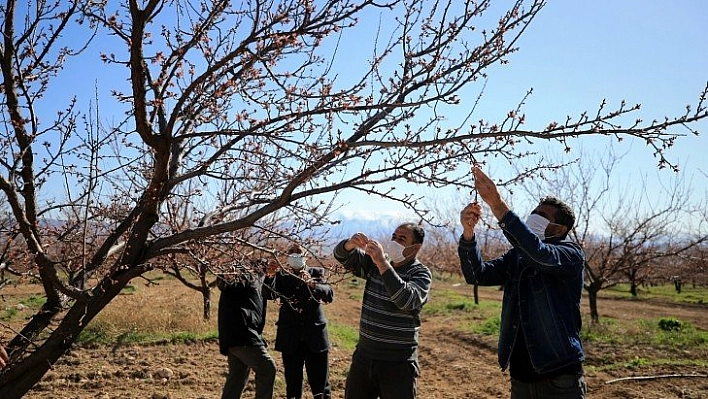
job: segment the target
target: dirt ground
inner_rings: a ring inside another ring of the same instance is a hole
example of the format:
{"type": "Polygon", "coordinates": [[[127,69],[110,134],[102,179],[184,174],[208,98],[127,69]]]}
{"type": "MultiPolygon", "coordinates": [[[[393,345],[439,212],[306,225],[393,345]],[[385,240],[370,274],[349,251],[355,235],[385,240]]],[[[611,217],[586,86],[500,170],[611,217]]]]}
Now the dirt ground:
{"type": "MultiPolygon", "coordinates": [[[[30,399],[90,399],[139,398],[159,399],[196,398],[219,398],[226,371],[226,359],[219,354],[216,341],[174,345],[128,346],[77,348],[66,355],[25,398],[30,399]]],[[[450,327],[456,322],[449,316],[429,316],[424,319],[421,335],[420,358],[422,372],[418,384],[419,398],[508,398],[508,375],[498,369],[496,357],[496,338],[461,332],[450,327]]],[[[708,353],[677,352],[674,348],[600,347],[586,344],[589,398],[603,399],[616,398],[676,398],[689,399],[708,398],[708,369],[704,367],[677,367],[672,365],[635,368],[616,368],[610,372],[596,370],[604,364],[614,361],[630,361],[636,357],[648,359],[663,358],[708,359],[708,353]],[[656,377],[649,379],[610,380],[625,378],[656,377]]],[[[676,317],[704,330],[708,329],[708,306],[671,306],[664,304],[601,298],[599,305],[601,317],[632,318],[676,317]]],[[[357,326],[360,296],[348,293],[346,287],[335,287],[339,292],[334,303],[327,305],[326,312],[330,321],[357,326]]],[[[331,376],[334,398],[343,398],[343,389],[351,351],[336,347],[331,349],[331,376]]],[[[274,336],[277,307],[270,306],[266,336],[274,336]]],[[[284,398],[284,382],[281,367],[276,379],[276,398],[284,398]]],[[[480,292],[483,301],[499,300],[501,293],[494,291],[480,292]]],[[[469,287],[437,282],[434,288],[456,289],[469,291],[469,287]]],[[[252,379],[243,398],[253,398],[252,379]]],[[[280,368],[280,354],[271,352],[280,368]]],[[[312,398],[307,391],[304,398],[312,398]]]]}

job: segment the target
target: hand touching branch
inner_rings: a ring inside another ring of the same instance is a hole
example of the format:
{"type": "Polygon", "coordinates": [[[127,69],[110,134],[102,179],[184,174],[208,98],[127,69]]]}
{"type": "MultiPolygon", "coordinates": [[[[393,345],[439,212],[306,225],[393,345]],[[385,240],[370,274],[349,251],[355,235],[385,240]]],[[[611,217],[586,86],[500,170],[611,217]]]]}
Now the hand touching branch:
{"type": "Polygon", "coordinates": [[[480,204],[476,202],[468,204],[461,212],[460,215],[460,222],[463,228],[463,238],[468,241],[472,240],[474,236],[474,229],[477,224],[481,218],[482,214],[482,208],[480,204]]]}
{"type": "Polygon", "coordinates": [[[478,166],[473,167],[473,172],[475,180],[475,187],[478,193],[482,198],[490,207],[497,220],[501,220],[506,213],[506,212],[510,210],[506,203],[502,200],[496,185],[478,166]]]}

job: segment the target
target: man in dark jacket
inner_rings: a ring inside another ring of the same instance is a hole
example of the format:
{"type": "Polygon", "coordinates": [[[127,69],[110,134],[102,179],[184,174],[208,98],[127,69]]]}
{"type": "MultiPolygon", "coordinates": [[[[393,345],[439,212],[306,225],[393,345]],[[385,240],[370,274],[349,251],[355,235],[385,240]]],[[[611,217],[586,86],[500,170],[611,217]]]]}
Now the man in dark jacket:
{"type": "Polygon", "coordinates": [[[238,270],[243,272],[235,278],[220,278],[218,286],[221,290],[218,313],[218,324],[220,353],[228,357],[229,372],[222,393],[222,399],[239,399],[248,381],[249,370],[253,369],[255,373],[256,399],[272,399],[276,368],[275,362],[267,351],[267,344],[261,335],[265,324],[266,306],[266,300],[263,295],[262,290],[265,278],[264,270],[258,265],[258,270],[238,270]]]}
{"type": "Polygon", "coordinates": [[[482,209],[479,203],[468,204],[461,212],[460,219],[463,229],[458,248],[462,271],[468,284],[503,285],[504,291],[498,352],[501,369],[510,368],[512,399],[542,398],[546,397],[576,399],[585,397],[586,389],[582,365],[584,353],[580,339],[581,322],[580,303],[583,286],[585,256],[580,246],[565,239],[575,222],[574,213],[566,204],[553,197],[544,198],[524,223],[502,200],[495,183],[478,168],[473,169],[477,192],[490,208],[513,249],[498,258],[483,263],[473,229],[481,218],[482,209]]]}
{"type": "Polygon", "coordinates": [[[305,264],[305,256],[303,248],[295,243],[288,249],[288,259],[289,269],[279,271],[275,277],[272,292],[272,299],[279,298],[280,304],[275,350],[282,352],[282,358],[288,399],[298,399],[302,398],[303,380],[303,366],[306,370],[308,380],[314,399],[331,398],[331,390],[329,380],[328,355],[329,345],[327,322],[323,310],[323,303],[331,303],[334,295],[332,287],[325,282],[325,269],[318,267],[310,267],[305,264]]]}

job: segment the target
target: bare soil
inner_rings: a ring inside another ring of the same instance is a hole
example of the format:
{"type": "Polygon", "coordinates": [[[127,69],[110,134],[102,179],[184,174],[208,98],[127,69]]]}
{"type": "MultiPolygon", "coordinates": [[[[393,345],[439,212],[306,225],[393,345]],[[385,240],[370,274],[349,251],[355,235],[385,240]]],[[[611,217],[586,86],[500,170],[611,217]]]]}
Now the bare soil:
{"type": "MultiPolygon", "coordinates": [[[[217,341],[180,344],[162,344],[142,346],[124,345],[88,347],[77,347],[65,356],[25,398],[29,399],[74,398],[78,399],[149,398],[219,398],[227,367],[225,358],[219,354],[217,341]]],[[[508,398],[508,376],[497,367],[496,338],[456,330],[454,316],[427,316],[423,322],[420,346],[421,374],[418,382],[419,398],[508,398]]],[[[691,399],[708,398],[708,369],[704,366],[680,366],[670,365],[633,368],[623,367],[608,368],[603,366],[614,363],[630,362],[634,359],[708,359],[708,350],[687,352],[668,347],[598,346],[586,343],[589,398],[674,398],[691,399]],[[611,382],[617,378],[636,378],[611,382]]],[[[704,330],[708,329],[707,306],[679,306],[654,302],[599,298],[600,317],[624,319],[675,317],[704,330]]],[[[326,307],[329,320],[357,327],[361,299],[356,290],[342,282],[336,288],[335,302],[326,307]]],[[[331,350],[331,378],[335,398],[343,398],[343,391],[351,350],[335,347],[331,350]]],[[[265,336],[273,338],[275,332],[276,306],[270,306],[265,336]]],[[[499,301],[502,293],[494,290],[480,290],[481,301],[499,301]]],[[[284,398],[284,382],[281,367],[276,381],[276,398],[284,398]]],[[[469,287],[436,281],[433,290],[442,288],[470,291],[469,287]]],[[[243,398],[253,398],[252,379],[243,398]]],[[[281,366],[280,353],[272,352],[274,359],[281,366]]],[[[303,397],[312,398],[307,391],[303,397]]]]}

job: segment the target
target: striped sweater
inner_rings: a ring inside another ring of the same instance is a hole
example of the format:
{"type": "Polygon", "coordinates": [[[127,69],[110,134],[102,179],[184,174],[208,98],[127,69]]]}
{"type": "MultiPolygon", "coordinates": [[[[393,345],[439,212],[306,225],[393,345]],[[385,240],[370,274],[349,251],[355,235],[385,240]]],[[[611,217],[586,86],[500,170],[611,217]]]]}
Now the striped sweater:
{"type": "Polygon", "coordinates": [[[386,271],[382,276],[370,257],[358,248],[348,252],[344,249],[345,239],[334,248],[334,256],[341,264],[356,276],[366,279],[360,319],[359,340],[357,348],[372,359],[395,361],[413,360],[417,357],[418,336],[421,323],[420,312],[423,306],[427,302],[432,280],[431,271],[416,259],[407,264],[386,271]]]}

